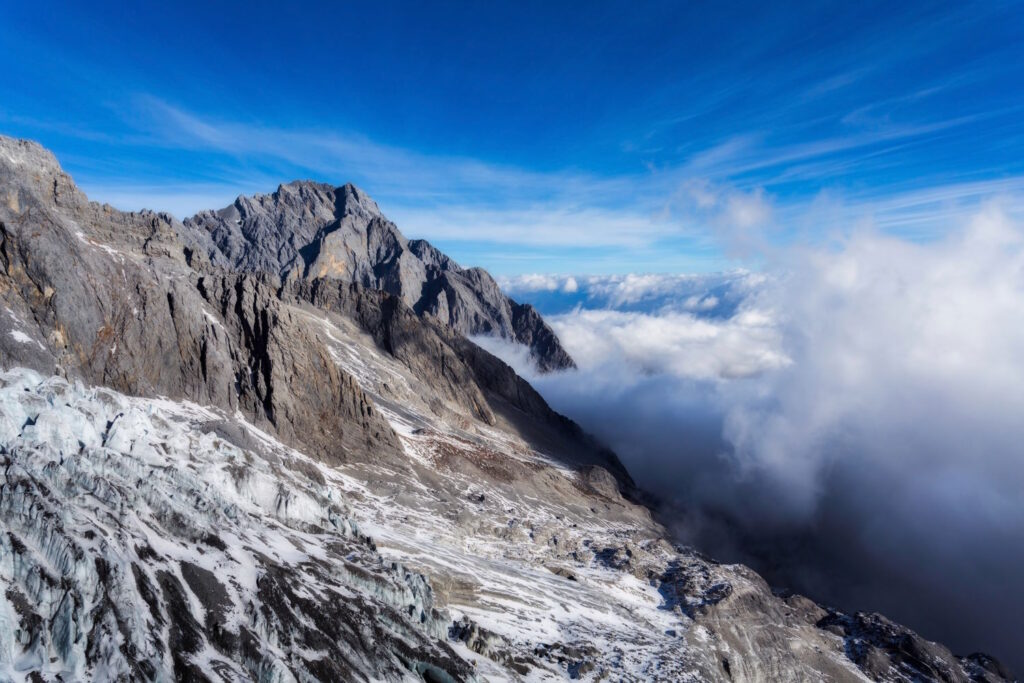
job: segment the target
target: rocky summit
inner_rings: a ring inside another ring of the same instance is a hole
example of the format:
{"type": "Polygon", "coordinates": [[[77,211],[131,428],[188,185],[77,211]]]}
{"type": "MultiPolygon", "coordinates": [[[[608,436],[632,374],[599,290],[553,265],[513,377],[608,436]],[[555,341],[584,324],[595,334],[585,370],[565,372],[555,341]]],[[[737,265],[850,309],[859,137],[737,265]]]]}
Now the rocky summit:
{"type": "Polygon", "coordinates": [[[212,264],[235,271],[272,274],[284,280],[336,280],[390,293],[419,315],[429,315],[463,335],[496,335],[528,346],[539,369],[547,371],[574,367],[574,362],[536,311],[529,304],[519,304],[504,295],[493,278],[480,268],[464,269],[424,240],[407,240],[393,223],[384,217],[374,201],[352,184],[337,188],[305,180],[282,185],[273,194],[238,198],[233,205],[220,210],[203,212],[185,221],[186,235],[203,251],[212,264]]]}
{"type": "Polygon", "coordinates": [[[523,378],[467,337],[489,333],[528,346],[537,365],[548,372],[571,369],[574,362],[536,311],[506,297],[486,271],[461,267],[425,241],[406,239],[359,188],[298,181],[181,222],[164,213],[120,211],[88,200],[49,152],[32,142],[0,139],[0,681],[502,681],[506,680],[743,681],[1012,681],[996,660],[981,654],[958,656],[877,614],[849,613],[771,587],[748,567],[718,563],[670,540],[615,455],[551,408],[523,378]]]}

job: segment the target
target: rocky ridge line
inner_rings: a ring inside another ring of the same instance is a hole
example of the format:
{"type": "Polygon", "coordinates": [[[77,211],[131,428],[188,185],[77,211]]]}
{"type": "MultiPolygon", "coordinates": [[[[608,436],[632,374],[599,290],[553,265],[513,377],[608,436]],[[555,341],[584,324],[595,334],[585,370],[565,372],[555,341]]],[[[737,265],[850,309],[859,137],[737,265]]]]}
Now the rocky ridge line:
{"type": "Polygon", "coordinates": [[[393,223],[385,218],[375,202],[353,184],[336,187],[310,181],[297,181],[282,185],[272,194],[238,197],[232,205],[216,211],[204,211],[184,221],[184,227],[214,265],[237,271],[274,274],[283,279],[330,279],[351,282],[398,296],[415,313],[431,316],[463,335],[494,335],[528,346],[541,371],[571,368],[575,364],[549,326],[529,304],[519,304],[505,295],[492,277],[482,268],[463,268],[424,240],[407,240],[393,223]]]}

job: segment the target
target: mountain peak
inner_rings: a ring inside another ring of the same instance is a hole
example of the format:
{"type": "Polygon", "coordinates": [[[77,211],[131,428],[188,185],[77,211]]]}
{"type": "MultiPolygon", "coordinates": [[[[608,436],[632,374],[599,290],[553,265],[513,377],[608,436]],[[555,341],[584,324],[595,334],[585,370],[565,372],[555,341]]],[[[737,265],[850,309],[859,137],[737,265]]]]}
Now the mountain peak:
{"type": "Polygon", "coordinates": [[[85,203],[85,196],[78,189],[69,175],[65,173],[54,154],[37,142],[0,135],[0,178],[6,186],[6,203],[13,208],[19,205],[17,187],[21,187],[29,194],[48,194],[57,204],[74,203],[85,203]]]}
{"type": "Polygon", "coordinates": [[[0,162],[13,169],[18,168],[33,173],[45,172],[54,173],[63,173],[62,169],[54,154],[37,142],[0,135],[0,162]]]}
{"type": "Polygon", "coordinates": [[[408,241],[395,224],[385,218],[373,198],[351,182],[337,187],[304,179],[279,185],[273,193],[239,197],[232,205],[216,211],[202,212],[184,222],[196,243],[205,245],[212,264],[245,271],[269,273],[285,279],[335,279],[394,294],[419,315],[429,315],[461,333],[494,335],[529,346],[541,370],[553,370],[575,366],[551,329],[534,310],[508,298],[489,274],[481,269],[465,269],[424,240],[408,241]]]}

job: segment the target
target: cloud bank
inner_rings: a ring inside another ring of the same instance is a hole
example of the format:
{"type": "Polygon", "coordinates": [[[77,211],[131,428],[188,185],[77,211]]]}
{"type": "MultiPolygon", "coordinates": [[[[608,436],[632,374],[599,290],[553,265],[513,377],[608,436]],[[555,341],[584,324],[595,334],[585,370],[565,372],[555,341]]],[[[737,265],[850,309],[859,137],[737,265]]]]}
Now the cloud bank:
{"type": "MultiPolygon", "coordinates": [[[[769,259],[768,275],[755,281],[733,278],[727,292],[743,294],[732,310],[717,315],[693,306],[693,280],[658,278],[579,281],[585,299],[548,318],[581,367],[578,372],[531,378],[551,403],[614,446],[640,483],[665,500],[664,519],[680,538],[720,557],[752,563],[774,582],[851,609],[879,610],[964,653],[984,648],[1021,671],[1024,554],[1024,275],[1024,228],[992,207],[940,241],[923,243],[862,231],[827,247],[799,248],[769,259]],[[655,303],[636,311],[636,301],[655,303]]],[[[487,341],[527,373],[524,358],[487,341]]],[[[554,292],[563,292],[565,280],[555,278],[554,292]]],[[[710,288],[723,284],[706,278],[700,282],[710,288]]]]}
{"type": "Polygon", "coordinates": [[[531,302],[547,316],[567,313],[575,309],[604,310],[664,315],[671,314],[697,314],[703,317],[724,318],[734,314],[739,303],[765,279],[763,275],[743,270],[714,274],[640,274],[588,276],[529,274],[498,278],[499,285],[513,298],[531,302]]]}

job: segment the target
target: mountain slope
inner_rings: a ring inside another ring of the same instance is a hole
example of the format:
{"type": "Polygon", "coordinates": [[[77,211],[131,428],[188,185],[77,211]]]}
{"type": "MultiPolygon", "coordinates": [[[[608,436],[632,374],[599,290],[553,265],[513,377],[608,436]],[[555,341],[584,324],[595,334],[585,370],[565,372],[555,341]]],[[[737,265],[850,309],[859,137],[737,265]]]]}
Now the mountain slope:
{"type": "Polygon", "coordinates": [[[69,374],[131,394],[179,397],[243,412],[258,424],[268,425],[289,441],[299,441],[324,458],[397,456],[401,446],[386,421],[377,415],[356,382],[339,370],[315,341],[316,331],[300,323],[277,297],[275,283],[255,275],[221,272],[203,277],[187,265],[178,234],[184,229],[169,216],[150,213],[126,214],[88,202],[49,154],[36,146],[7,142],[0,177],[7,198],[0,220],[0,286],[8,320],[32,341],[24,344],[7,334],[0,345],[7,360],[47,373],[69,374]]]}
{"type": "Polygon", "coordinates": [[[0,566],[6,597],[0,601],[0,677],[11,681],[32,672],[65,680],[296,680],[294,676],[323,680],[400,679],[434,671],[440,680],[466,680],[472,671],[442,639],[450,619],[433,608],[432,592],[423,577],[381,559],[341,501],[317,492],[322,478],[315,465],[248,428],[193,404],[130,398],[105,389],[91,389],[20,370],[0,375],[0,444],[5,445],[0,566]]]}
{"type": "Polygon", "coordinates": [[[480,301],[497,301],[483,275],[467,275],[426,243],[406,242],[356,189],[298,184],[256,200],[248,235],[230,226],[246,225],[250,207],[182,224],[165,214],[120,212],[88,201],[49,153],[32,143],[0,137],[0,458],[0,676],[14,680],[561,680],[1007,680],[999,664],[981,655],[962,658],[877,615],[847,615],[798,596],[777,595],[748,567],[718,564],[670,543],[647,509],[630,501],[633,485],[617,458],[556,412],[506,365],[465,338],[462,323],[418,308],[428,284],[450,276],[480,301]]]}

